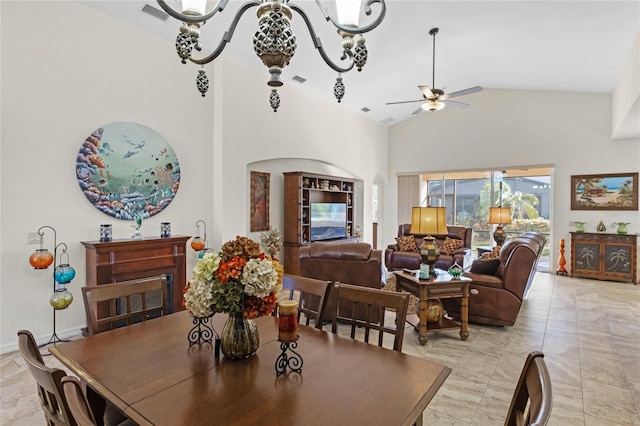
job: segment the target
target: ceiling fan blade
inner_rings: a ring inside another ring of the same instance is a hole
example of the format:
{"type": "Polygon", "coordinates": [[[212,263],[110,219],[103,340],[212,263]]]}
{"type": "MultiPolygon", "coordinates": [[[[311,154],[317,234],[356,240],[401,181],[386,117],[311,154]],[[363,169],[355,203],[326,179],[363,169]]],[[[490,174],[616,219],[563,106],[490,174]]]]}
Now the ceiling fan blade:
{"type": "Polygon", "coordinates": [[[470,105],[465,103],[455,101],[447,100],[442,101],[447,105],[450,106],[463,109],[468,107],[470,105]]]}
{"type": "Polygon", "coordinates": [[[389,102],[384,105],[402,104],[407,103],[422,102],[425,100],[421,99],[419,100],[404,101],[394,102],[389,102]]]}
{"type": "Polygon", "coordinates": [[[424,111],[425,110],[421,107],[420,107],[412,113],[412,115],[416,115],[424,111]]]}
{"type": "Polygon", "coordinates": [[[481,86],[476,86],[474,87],[462,90],[456,92],[448,93],[446,96],[447,99],[451,99],[457,97],[474,93],[479,92],[483,90],[481,86]]]}
{"type": "Polygon", "coordinates": [[[435,99],[436,97],[432,91],[431,87],[420,85],[418,87],[422,92],[425,99],[435,99]]]}

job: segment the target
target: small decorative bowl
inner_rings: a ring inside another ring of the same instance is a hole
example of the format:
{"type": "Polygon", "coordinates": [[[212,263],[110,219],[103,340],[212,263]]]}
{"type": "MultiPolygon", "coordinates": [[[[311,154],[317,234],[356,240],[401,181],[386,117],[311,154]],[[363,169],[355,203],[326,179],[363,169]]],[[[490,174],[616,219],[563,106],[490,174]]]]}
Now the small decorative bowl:
{"type": "Polygon", "coordinates": [[[456,263],[448,269],[448,272],[451,277],[455,280],[460,279],[461,276],[463,272],[463,268],[461,267],[456,263]]]}

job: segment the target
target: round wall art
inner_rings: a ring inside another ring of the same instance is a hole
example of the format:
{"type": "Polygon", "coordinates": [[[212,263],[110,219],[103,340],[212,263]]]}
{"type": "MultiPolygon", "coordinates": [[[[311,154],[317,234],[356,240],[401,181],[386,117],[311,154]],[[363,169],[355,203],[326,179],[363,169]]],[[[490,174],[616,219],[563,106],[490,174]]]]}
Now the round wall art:
{"type": "Polygon", "coordinates": [[[170,144],[159,134],[152,129],[136,123],[126,122],[116,122],[97,129],[84,141],[78,153],[76,163],[76,174],[78,183],[85,196],[96,208],[112,217],[130,221],[136,217],[148,218],[157,214],[169,205],[175,196],[179,187],[180,173],[179,162],[170,144]]]}

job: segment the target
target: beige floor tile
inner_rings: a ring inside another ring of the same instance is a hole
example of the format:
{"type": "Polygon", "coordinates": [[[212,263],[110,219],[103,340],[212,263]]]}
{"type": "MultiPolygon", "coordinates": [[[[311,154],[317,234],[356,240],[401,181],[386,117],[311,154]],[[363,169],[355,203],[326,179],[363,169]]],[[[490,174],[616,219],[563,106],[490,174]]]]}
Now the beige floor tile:
{"type": "Polygon", "coordinates": [[[630,389],[627,387],[623,388],[583,379],[583,394],[585,418],[585,423],[594,425],[599,423],[587,423],[587,415],[600,419],[601,424],[607,423],[612,424],[640,425],[640,419],[630,389]]]}
{"type": "Polygon", "coordinates": [[[582,381],[582,373],[580,359],[578,353],[577,353],[572,357],[564,355],[546,354],[544,358],[552,380],[552,383],[559,383],[580,388],[582,381]]]}

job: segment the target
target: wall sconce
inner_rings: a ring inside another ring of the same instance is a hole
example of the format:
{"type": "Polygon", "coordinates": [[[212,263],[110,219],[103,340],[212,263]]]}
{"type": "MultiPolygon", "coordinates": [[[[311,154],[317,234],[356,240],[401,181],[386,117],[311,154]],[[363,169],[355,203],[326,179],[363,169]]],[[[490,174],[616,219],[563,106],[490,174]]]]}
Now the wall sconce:
{"type": "Polygon", "coordinates": [[[426,235],[420,248],[420,253],[423,263],[429,264],[429,275],[435,275],[434,267],[439,257],[440,251],[432,234],[441,235],[447,234],[448,230],[446,224],[446,207],[412,207],[412,219],[410,233],[426,235]]]}
{"type": "Polygon", "coordinates": [[[56,311],[68,308],[74,299],[72,293],[67,290],[66,285],[74,278],[76,273],[74,268],[69,265],[69,256],[67,252],[68,246],[64,243],[57,243],[57,237],[56,230],[50,226],[41,226],[37,232],[40,237],[40,249],[38,249],[30,256],[29,261],[32,266],[36,269],[47,269],[53,262],[53,293],[50,298],[49,301],[53,309],[53,332],[51,337],[48,342],[39,347],[54,343],[67,341],[60,338],[56,332],[56,311]],[[44,236],[44,229],[49,229],[53,232],[54,248],[54,254],[43,248],[44,236]],[[58,264],[57,257],[59,247],[62,249],[58,264]]]}

